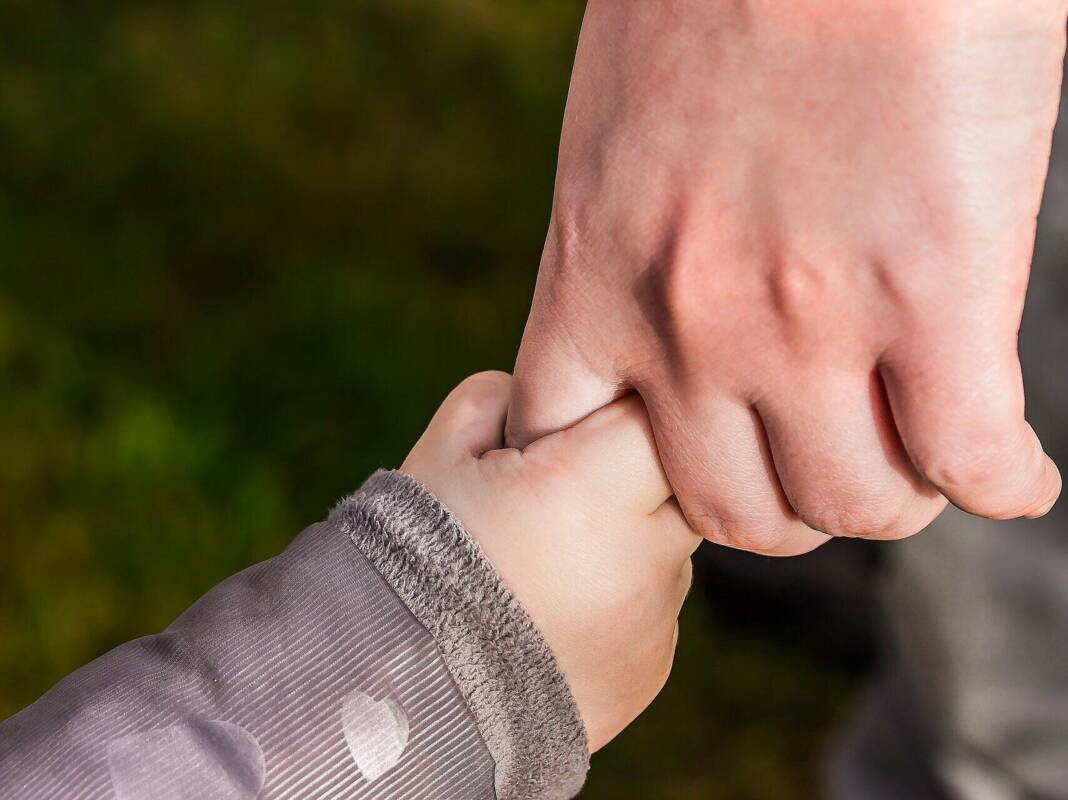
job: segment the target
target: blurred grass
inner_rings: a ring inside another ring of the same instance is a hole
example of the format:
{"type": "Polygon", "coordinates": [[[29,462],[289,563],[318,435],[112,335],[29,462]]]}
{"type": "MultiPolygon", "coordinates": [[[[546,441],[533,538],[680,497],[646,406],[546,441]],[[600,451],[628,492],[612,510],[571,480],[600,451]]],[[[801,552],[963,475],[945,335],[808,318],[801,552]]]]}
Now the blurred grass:
{"type": "MultiPolygon", "coordinates": [[[[482,368],[510,368],[525,316],[550,205],[555,149],[582,4],[566,0],[363,0],[307,4],[194,0],[182,4],[0,0],[0,718],[22,707],[65,673],[122,641],[160,628],[221,577],[272,554],[378,465],[397,465],[443,394],[462,376],[482,368]]],[[[802,797],[811,795],[820,742],[845,694],[843,679],[772,643],[726,639],[693,603],[674,681],[647,717],[598,758],[586,797],[802,797]]]]}

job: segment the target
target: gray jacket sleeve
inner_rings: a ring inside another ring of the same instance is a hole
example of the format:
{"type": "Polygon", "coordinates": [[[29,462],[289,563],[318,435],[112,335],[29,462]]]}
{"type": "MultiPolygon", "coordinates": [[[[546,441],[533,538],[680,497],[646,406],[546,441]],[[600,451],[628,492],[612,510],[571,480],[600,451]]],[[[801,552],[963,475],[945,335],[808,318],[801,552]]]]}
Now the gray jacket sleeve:
{"type": "Polygon", "coordinates": [[[68,676],[28,708],[0,724],[0,797],[16,800],[113,797],[117,800],[372,798],[467,800],[572,797],[583,783],[588,765],[586,735],[569,689],[545,641],[459,522],[416,480],[396,472],[378,472],[322,522],[305,530],[279,555],[227,579],[206,594],[161,633],[124,644],[68,676]]]}

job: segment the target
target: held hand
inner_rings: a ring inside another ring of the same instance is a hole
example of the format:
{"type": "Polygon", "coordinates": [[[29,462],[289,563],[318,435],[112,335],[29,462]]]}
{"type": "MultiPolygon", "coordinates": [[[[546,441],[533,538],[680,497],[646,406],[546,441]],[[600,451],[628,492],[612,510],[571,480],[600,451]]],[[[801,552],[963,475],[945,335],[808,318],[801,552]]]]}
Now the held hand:
{"type": "Polygon", "coordinates": [[[692,0],[590,0],[564,123],[554,211],[532,311],[518,360],[507,442],[516,446],[573,423],[632,387],[644,398],[668,476],[692,525],[714,541],[772,554],[802,553],[833,535],[899,538],[924,528],[950,500],[967,511],[994,518],[1042,515],[1060,494],[1060,476],[1026,421],[1016,341],[1059,93],[1066,7],[1063,0],[1027,0],[1021,3],[900,0],[705,3],[692,0]]]}
{"type": "Polygon", "coordinates": [[[574,427],[541,439],[522,451],[501,448],[512,379],[505,373],[482,373],[466,380],[447,398],[401,469],[422,482],[459,518],[544,635],[570,685],[587,730],[591,752],[600,748],[632,721],[660,691],[671,668],[677,634],[677,618],[691,582],[690,557],[701,539],[688,527],[660,465],[643,405],[633,396],[606,407],[574,427]]]}

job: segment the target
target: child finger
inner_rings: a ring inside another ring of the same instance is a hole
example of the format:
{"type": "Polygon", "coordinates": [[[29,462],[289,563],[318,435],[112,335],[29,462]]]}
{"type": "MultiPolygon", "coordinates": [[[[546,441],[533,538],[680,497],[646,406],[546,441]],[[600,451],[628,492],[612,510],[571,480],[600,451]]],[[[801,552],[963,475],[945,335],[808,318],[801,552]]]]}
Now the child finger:
{"type": "Polygon", "coordinates": [[[511,376],[505,372],[488,371],[473,375],[463,381],[447,396],[430,422],[427,429],[413,450],[413,457],[423,453],[434,456],[435,460],[453,464],[469,457],[479,458],[487,451],[503,447],[503,434],[511,388],[511,376]]]}
{"type": "MultiPolygon", "coordinates": [[[[686,566],[690,558],[704,539],[691,528],[676,498],[672,496],[658,508],[651,516],[653,531],[649,545],[650,556],[658,559],[667,569],[674,570],[683,569],[689,576],[689,570],[686,566]]],[[[684,594],[689,590],[689,580],[687,576],[684,594]]]]}
{"type": "Polygon", "coordinates": [[[570,428],[537,441],[524,450],[524,458],[535,464],[568,464],[582,485],[607,507],[648,514],[656,510],[673,492],[661,465],[653,433],[642,400],[633,393],[596,411],[570,428]]]}

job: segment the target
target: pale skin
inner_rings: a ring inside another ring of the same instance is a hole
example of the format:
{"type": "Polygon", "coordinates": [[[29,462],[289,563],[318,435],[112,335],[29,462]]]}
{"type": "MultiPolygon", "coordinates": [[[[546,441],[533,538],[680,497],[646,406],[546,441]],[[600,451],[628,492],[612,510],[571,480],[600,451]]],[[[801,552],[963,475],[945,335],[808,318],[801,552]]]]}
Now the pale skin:
{"type": "Polygon", "coordinates": [[[631,389],[644,398],[666,472],[692,525],[712,541],[778,556],[805,552],[834,536],[898,539],[922,530],[949,502],[990,519],[1046,514],[1060,493],[1060,475],[1027,422],[1016,344],[1060,89],[1066,14],[1065,0],[656,0],[589,0],[563,126],[554,208],[533,307],[519,354],[506,440],[517,447],[568,426],[631,389]]]}
{"type": "Polygon", "coordinates": [[[688,526],[660,464],[648,420],[640,400],[632,395],[604,408],[573,427],[538,440],[522,451],[504,448],[504,426],[511,393],[511,376],[492,372],[470,377],[448,396],[401,468],[427,486],[462,522],[545,637],[569,683],[587,731],[591,753],[599,749],[641,713],[662,688],[670,672],[677,638],[677,618],[691,583],[690,557],[702,539],[688,526]]]}

